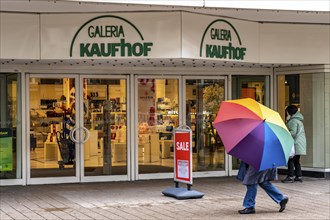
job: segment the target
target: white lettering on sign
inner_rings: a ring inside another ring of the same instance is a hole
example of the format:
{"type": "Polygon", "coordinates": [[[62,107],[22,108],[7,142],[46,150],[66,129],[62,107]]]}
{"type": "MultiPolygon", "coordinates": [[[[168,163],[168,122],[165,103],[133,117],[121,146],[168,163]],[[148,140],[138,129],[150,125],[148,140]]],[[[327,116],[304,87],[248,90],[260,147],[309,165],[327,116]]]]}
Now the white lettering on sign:
{"type": "Polygon", "coordinates": [[[189,142],[177,142],[176,145],[176,149],[179,150],[185,151],[189,151],[189,142]]]}

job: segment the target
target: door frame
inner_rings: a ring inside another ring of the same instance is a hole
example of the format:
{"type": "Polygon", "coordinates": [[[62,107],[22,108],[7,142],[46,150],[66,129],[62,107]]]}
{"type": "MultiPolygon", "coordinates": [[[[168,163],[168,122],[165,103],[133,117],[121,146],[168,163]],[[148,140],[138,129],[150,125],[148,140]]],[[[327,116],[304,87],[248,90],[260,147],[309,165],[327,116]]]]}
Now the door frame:
{"type": "MultiPolygon", "coordinates": [[[[185,124],[185,116],[186,108],[185,101],[186,93],[185,89],[186,89],[185,83],[187,79],[222,79],[226,81],[224,82],[225,88],[225,100],[229,99],[228,98],[228,92],[230,91],[228,87],[228,76],[224,75],[217,76],[213,75],[194,76],[188,76],[184,74],[177,75],[135,75],[134,80],[134,97],[132,96],[134,100],[134,117],[135,121],[131,124],[135,129],[138,125],[137,117],[138,119],[138,79],[144,78],[161,79],[178,79],[179,87],[179,125],[185,124]]],[[[153,179],[158,179],[173,178],[173,173],[163,173],[143,174],[139,174],[138,169],[138,133],[137,129],[134,130],[133,136],[134,156],[134,167],[132,171],[134,172],[134,180],[153,179]]],[[[225,171],[213,171],[193,172],[193,177],[211,177],[228,176],[231,172],[231,156],[225,153],[225,171]]]]}
{"type": "MultiPolygon", "coordinates": [[[[227,76],[223,75],[218,76],[210,75],[204,75],[202,76],[184,76],[182,77],[182,81],[183,95],[184,99],[186,96],[186,80],[194,80],[209,79],[214,80],[212,79],[220,80],[224,80],[224,84],[225,88],[224,87],[225,93],[224,100],[228,100],[228,89],[227,76]]],[[[230,171],[231,166],[229,166],[229,161],[232,162],[229,154],[225,153],[225,163],[224,161],[225,170],[223,171],[198,171],[193,172],[193,176],[196,177],[211,177],[228,176],[230,171]]],[[[185,117],[186,114],[186,105],[187,104],[183,103],[183,111],[185,117]]],[[[186,118],[184,117],[183,118],[183,124],[187,123],[186,122],[186,118]]],[[[185,102],[185,100],[181,101],[185,102]]]]}
{"type": "MultiPolygon", "coordinates": [[[[130,79],[129,75],[117,75],[95,74],[80,74],[79,77],[79,98],[78,96],[79,104],[78,109],[83,112],[83,80],[87,78],[90,79],[126,79],[126,119],[127,117],[126,124],[126,128],[127,136],[126,140],[127,146],[126,150],[127,154],[126,157],[127,175],[116,175],[110,176],[112,175],[98,176],[84,176],[84,143],[78,144],[80,149],[80,158],[79,164],[80,182],[93,182],[116,181],[129,181],[131,174],[131,168],[130,170],[131,164],[131,140],[130,136],[131,136],[130,130],[132,125],[131,121],[130,112],[131,106],[130,95],[129,91],[130,79]]],[[[80,112],[78,121],[77,126],[84,127],[84,121],[82,112],[80,112]]]]}
{"type": "Polygon", "coordinates": [[[173,178],[173,174],[172,172],[168,173],[153,173],[141,174],[139,173],[138,142],[138,128],[137,130],[138,124],[138,80],[147,78],[148,79],[177,79],[178,81],[178,85],[179,95],[178,93],[179,110],[178,114],[179,120],[179,124],[182,124],[182,106],[180,106],[180,103],[182,103],[183,96],[182,95],[182,76],[180,75],[161,75],[157,74],[151,75],[142,75],[136,74],[134,77],[134,90],[134,98],[132,95],[132,97],[134,101],[134,123],[132,120],[132,127],[135,128],[133,134],[134,139],[132,144],[133,150],[133,154],[134,161],[133,168],[132,170],[134,179],[132,180],[137,180],[160,179],[166,179],[173,178]]]}
{"type": "MultiPolygon", "coordinates": [[[[26,123],[26,143],[30,143],[30,78],[41,78],[45,79],[64,78],[70,78],[75,80],[75,94],[75,99],[78,100],[80,90],[76,88],[79,88],[78,74],[59,74],[53,75],[55,74],[39,73],[33,73],[29,74],[26,74],[25,88],[26,96],[26,109],[25,113],[26,123]]],[[[27,173],[26,177],[27,185],[40,184],[48,184],[69,183],[75,183],[80,181],[80,177],[79,166],[75,166],[75,176],[63,177],[41,177],[31,178],[31,174],[30,153],[29,144],[26,144],[26,150],[25,148],[26,156],[26,167],[27,167],[26,171],[27,173]]],[[[80,111],[77,106],[77,102],[75,102],[76,116],[75,120],[80,117],[80,111]]],[[[75,148],[76,155],[80,155],[80,150],[76,143],[75,148]]],[[[76,156],[76,162],[82,159],[76,156]]]]}
{"type": "MultiPolygon", "coordinates": [[[[25,139],[26,141],[25,134],[25,128],[26,124],[25,115],[25,76],[23,72],[2,71],[0,75],[0,87],[6,90],[7,88],[7,79],[6,74],[16,74],[17,78],[17,87],[16,91],[17,93],[17,123],[16,138],[17,138],[16,142],[17,146],[16,151],[16,158],[15,158],[17,166],[16,169],[16,178],[12,179],[0,179],[0,186],[13,185],[26,185],[26,158],[24,157],[25,153],[25,139]]],[[[0,98],[0,105],[3,106],[3,104],[7,102],[6,99],[6,95],[7,91],[3,92],[0,98]]],[[[1,119],[3,120],[7,117],[1,112],[3,118],[1,119]]]]}
{"type": "MultiPolygon", "coordinates": [[[[75,183],[80,182],[93,182],[116,181],[126,181],[131,180],[131,150],[130,146],[132,145],[130,136],[131,125],[130,120],[131,122],[131,103],[129,90],[130,80],[129,75],[120,75],[98,74],[81,74],[77,73],[63,74],[56,74],[56,76],[52,73],[32,73],[26,74],[25,79],[26,109],[25,113],[26,123],[26,144],[30,142],[30,102],[30,78],[43,78],[47,79],[62,78],[70,78],[75,80],[75,99],[77,100],[75,103],[76,115],[75,119],[77,127],[83,127],[84,123],[83,118],[83,78],[122,79],[126,79],[127,108],[127,175],[105,176],[84,176],[84,147],[83,143],[76,143],[75,146],[76,164],[75,169],[75,176],[65,177],[40,177],[32,178],[31,175],[30,152],[28,144],[25,145],[26,159],[26,185],[43,184],[75,183]]],[[[80,130],[77,133],[77,139],[80,139],[80,130]]]]}

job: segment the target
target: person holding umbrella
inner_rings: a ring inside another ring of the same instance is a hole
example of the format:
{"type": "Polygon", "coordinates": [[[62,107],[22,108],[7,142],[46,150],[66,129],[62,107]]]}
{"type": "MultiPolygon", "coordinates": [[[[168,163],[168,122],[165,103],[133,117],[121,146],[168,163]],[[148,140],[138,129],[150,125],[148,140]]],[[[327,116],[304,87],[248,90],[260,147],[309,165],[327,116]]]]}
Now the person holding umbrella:
{"type": "Polygon", "coordinates": [[[295,153],[293,157],[288,160],[288,174],[286,178],[281,181],[284,183],[292,183],[296,181],[302,182],[302,174],[300,162],[300,156],[302,155],[306,155],[306,138],[305,131],[303,123],[304,118],[303,116],[298,110],[297,106],[293,105],[289,105],[286,109],[287,118],[287,122],[286,125],[292,136],[294,140],[294,145],[293,145],[295,153]]]}
{"type": "Polygon", "coordinates": [[[240,214],[251,214],[255,213],[255,201],[258,185],[263,188],[266,192],[274,201],[280,205],[279,212],[284,212],[289,197],[284,196],[270,181],[277,178],[276,167],[287,165],[287,164],[294,141],[289,131],[279,113],[269,108],[250,98],[222,101],[216,118],[213,124],[221,138],[227,153],[241,160],[242,162],[239,170],[238,177],[243,183],[248,188],[243,203],[244,209],[239,211],[240,214]]]}
{"type": "Polygon", "coordinates": [[[241,214],[253,214],[256,212],[255,209],[257,190],[259,185],[274,201],[280,205],[279,212],[283,212],[285,209],[288,202],[288,197],[285,196],[269,181],[277,179],[277,172],[276,168],[272,168],[261,171],[258,171],[251,166],[242,161],[241,162],[239,170],[237,177],[244,185],[246,185],[247,189],[243,203],[244,209],[237,211],[241,214]]]}

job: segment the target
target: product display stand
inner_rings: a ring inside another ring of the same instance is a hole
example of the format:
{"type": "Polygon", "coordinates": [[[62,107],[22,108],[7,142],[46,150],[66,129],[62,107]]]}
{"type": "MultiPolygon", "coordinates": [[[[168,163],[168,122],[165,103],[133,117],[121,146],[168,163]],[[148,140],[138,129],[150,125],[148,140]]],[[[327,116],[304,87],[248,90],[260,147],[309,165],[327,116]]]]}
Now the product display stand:
{"type": "Polygon", "coordinates": [[[179,187],[179,182],[175,182],[175,187],[165,189],[162,193],[166,196],[173,197],[179,200],[188,199],[196,199],[201,198],[205,195],[204,194],[198,191],[194,190],[191,189],[191,185],[189,184],[187,184],[187,188],[185,188],[179,187]]]}

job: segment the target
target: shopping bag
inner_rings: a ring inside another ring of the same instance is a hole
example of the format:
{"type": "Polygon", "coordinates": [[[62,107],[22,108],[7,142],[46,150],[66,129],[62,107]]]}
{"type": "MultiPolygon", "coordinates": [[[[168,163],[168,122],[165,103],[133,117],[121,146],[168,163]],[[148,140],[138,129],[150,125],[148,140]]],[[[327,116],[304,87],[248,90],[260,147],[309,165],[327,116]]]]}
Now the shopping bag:
{"type": "Polygon", "coordinates": [[[295,155],[295,147],[293,143],[289,157],[291,160],[295,155]]]}

